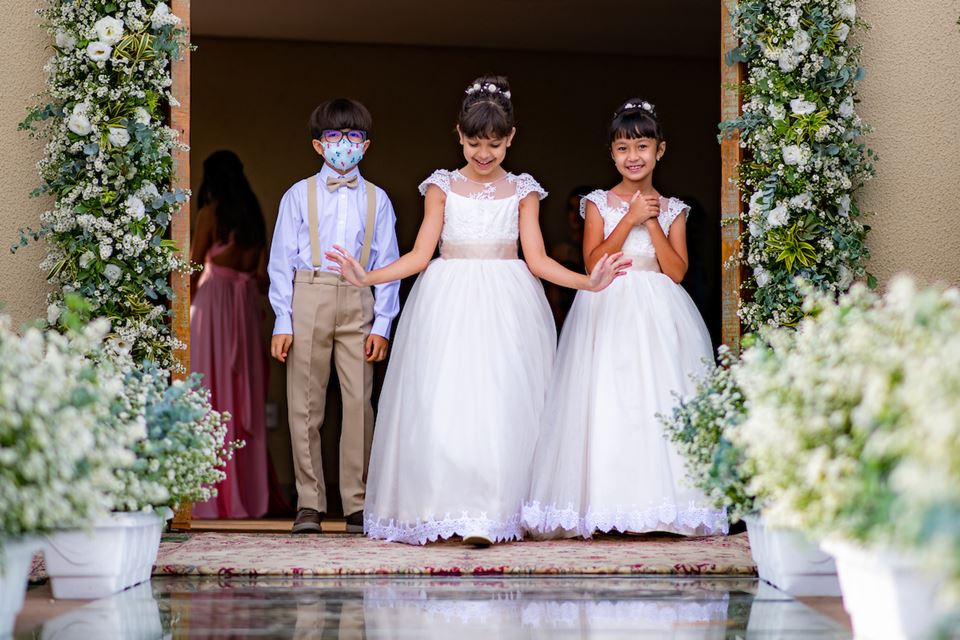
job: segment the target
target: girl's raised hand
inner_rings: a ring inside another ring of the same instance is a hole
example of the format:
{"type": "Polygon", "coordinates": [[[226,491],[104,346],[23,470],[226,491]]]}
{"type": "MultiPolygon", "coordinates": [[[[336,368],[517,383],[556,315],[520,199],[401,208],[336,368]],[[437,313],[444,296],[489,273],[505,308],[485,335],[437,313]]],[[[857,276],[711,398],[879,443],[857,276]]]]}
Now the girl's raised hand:
{"type": "Polygon", "coordinates": [[[325,253],[326,257],[336,264],[327,269],[341,274],[347,281],[356,286],[361,287],[369,286],[366,284],[367,274],[359,262],[345,249],[338,245],[334,245],[333,250],[325,253]]]}
{"type": "Polygon", "coordinates": [[[631,198],[628,212],[633,218],[636,227],[660,215],[660,200],[659,196],[643,196],[638,189],[631,198]]]}
{"type": "Polygon", "coordinates": [[[594,292],[602,290],[608,286],[617,278],[626,274],[626,270],[632,265],[632,260],[625,257],[622,252],[620,252],[610,255],[605,254],[595,265],[589,277],[590,286],[589,290],[594,292]]]}

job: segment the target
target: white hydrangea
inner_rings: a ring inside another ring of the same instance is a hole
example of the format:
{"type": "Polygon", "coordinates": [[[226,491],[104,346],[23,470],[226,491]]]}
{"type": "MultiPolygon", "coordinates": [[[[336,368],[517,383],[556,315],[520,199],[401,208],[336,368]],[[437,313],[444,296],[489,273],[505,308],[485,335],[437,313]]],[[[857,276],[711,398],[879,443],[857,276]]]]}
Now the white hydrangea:
{"type": "Polygon", "coordinates": [[[138,220],[144,218],[145,214],[145,204],[140,198],[135,195],[129,195],[124,204],[124,209],[127,214],[138,220]]]}
{"type": "Polygon", "coordinates": [[[782,151],[783,162],[788,165],[799,165],[804,163],[805,154],[803,152],[802,148],[798,145],[786,145],[782,151]]]}
{"type": "Polygon", "coordinates": [[[854,108],[854,100],[852,96],[847,96],[840,104],[838,108],[838,112],[842,118],[849,118],[853,117],[855,113],[854,108]]]}
{"type": "Polygon", "coordinates": [[[816,111],[816,103],[804,99],[802,96],[790,101],[791,111],[797,115],[806,115],[816,111]]]}
{"type": "Polygon", "coordinates": [[[783,203],[778,203],[769,213],[767,218],[768,224],[772,227],[777,227],[785,225],[788,220],[788,211],[787,206],[783,203]]]}
{"type": "Polygon", "coordinates": [[[55,35],[55,45],[66,52],[70,52],[76,47],[76,38],[68,32],[63,30],[58,30],[55,35]]]}

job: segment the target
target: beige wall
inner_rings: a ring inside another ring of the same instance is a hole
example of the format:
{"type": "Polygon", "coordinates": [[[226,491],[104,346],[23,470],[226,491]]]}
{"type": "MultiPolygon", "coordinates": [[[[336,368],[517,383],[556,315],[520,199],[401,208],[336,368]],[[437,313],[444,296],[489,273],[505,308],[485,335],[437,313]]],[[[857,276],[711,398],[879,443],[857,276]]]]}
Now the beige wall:
{"type": "Polygon", "coordinates": [[[19,237],[18,230],[24,227],[37,227],[39,216],[49,202],[47,198],[30,198],[29,194],[41,182],[35,165],[42,155],[42,144],[16,128],[26,114],[26,107],[32,104],[31,96],[43,90],[45,78],[41,70],[50,52],[46,48],[48,41],[45,30],[41,29],[35,11],[41,3],[27,0],[0,0],[0,41],[5,43],[5,54],[0,57],[0,303],[2,311],[12,316],[14,327],[45,314],[47,286],[38,266],[45,253],[44,247],[35,244],[12,255],[9,248],[19,237]]]}
{"type": "Polygon", "coordinates": [[[859,37],[864,45],[864,65],[868,74],[860,88],[861,116],[876,129],[867,142],[880,155],[877,177],[864,187],[862,205],[865,211],[875,212],[868,244],[872,253],[870,268],[883,284],[893,273],[908,272],[925,282],[942,281],[960,285],[960,110],[960,32],[956,24],[960,11],[960,2],[924,0],[897,2],[889,0],[864,0],[858,3],[862,17],[873,27],[859,37]]]}

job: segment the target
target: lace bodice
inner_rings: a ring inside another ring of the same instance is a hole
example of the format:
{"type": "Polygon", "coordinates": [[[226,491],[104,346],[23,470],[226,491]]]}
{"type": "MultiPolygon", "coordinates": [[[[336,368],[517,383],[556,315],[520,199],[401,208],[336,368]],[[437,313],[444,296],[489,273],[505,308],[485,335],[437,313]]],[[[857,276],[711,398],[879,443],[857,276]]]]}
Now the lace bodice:
{"type": "Polygon", "coordinates": [[[447,193],[441,242],[461,244],[516,242],[519,235],[519,201],[531,193],[536,193],[541,200],[548,194],[529,174],[507,174],[498,180],[488,183],[480,183],[467,179],[460,171],[437,170],[419,186],[420,192],[425,195],[430,184],[435,185],[447,193]]]}
{"type": "MultiPolygon", "coordinates": [[[[595,190],[582,199],[580,205],[580,215],[585,218],[587,201],[593,202],[597,207],[604,223],[604,237],[609,236],[627,212],[630,204],[612,193],[604,190],[595,190]]],[[[653,255],[655,252],[649,232],[645,226],[640,226],[632,229],[622,247],[624,253],[634,255],[653,255]]],[[[661,212],[658,221],[665,234],[669,235],[670,227],[680,214],[689,215],[690,207],[677,198],[669,198],[661,197],[661,212]]]]}

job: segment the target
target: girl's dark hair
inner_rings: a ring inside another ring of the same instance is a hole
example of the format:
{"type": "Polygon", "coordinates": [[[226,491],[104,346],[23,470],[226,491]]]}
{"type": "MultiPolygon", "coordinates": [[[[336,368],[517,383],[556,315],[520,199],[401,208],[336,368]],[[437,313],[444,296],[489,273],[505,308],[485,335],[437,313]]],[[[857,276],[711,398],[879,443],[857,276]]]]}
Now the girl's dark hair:
{"type": "Polygon", "coordinates": [[[238,245],[250,248],[261,247],[266,244],[266,234],[265,223],[259,203],[243,171],[243,166],[239,158],[233,151],[221,150],[213,153],[203,161],[203,178],[199,189],[198,202],[199,208],[209,204],[213,204],[215,215],[217,240],[227,243],[232,232],[238,245]]]}
{"type": "Polygon", "coordinates": [[[485,75],[476,79],[468,85],[462,104],[457,123],[464,137],[495,139],[508,137],[515,126],[513,106],[511,99],[509,82],[506,77],[497,75],[485,75]]]}
{"type": "Polygon", "coordinates": [[[365,131],[369,134],[372,127],[372,117],[368,109],[361,103],[350,98],[340,98],[328,100],[318,105],[311,115],[309,122],[312,139],[321,140],[323,130],[334,129],[338,130],[345,129],[356,129],[365,131]]]}
{"type": "Polygon", "coordinates": [[[615,140],[619,138],[635,139],[642,138],[654,138],[658,144],[665,139],[662,125],[657,116],[655,106],[641,98],[633,98],[623,103],[615,112],[609,128],[609,142],[611,146],[615,140]]]}

